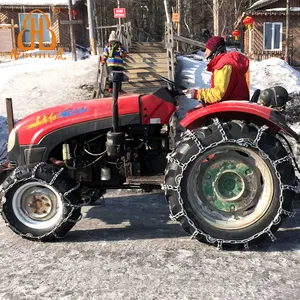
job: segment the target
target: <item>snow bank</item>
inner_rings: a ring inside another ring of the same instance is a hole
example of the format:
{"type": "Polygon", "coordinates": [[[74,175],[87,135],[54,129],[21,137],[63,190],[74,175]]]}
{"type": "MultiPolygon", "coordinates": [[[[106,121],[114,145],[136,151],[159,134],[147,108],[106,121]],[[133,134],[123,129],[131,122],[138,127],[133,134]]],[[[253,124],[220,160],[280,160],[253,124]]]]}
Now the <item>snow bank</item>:
{"type": "MultiPolygon", "coordinates": [[[[4,103],[6,97],[12,98],[15,118],[20,119],[29,114],[41,109],[60,104],[64,102],[73,102],[90,98],[91,91],[86,90],[89,86],[93,86],[96,77],[97,59],[96,55],[88,59],[75,62],[71,60],[71,54],[65,53],[66,60],[56,60],[53,58],[29,58],[16,60],[12,60],[8,62],[0,63],[0,103],[4,103]]],[[[0,115],[6,116],[5,105],[0,105],[0,115]]],[[[83,53],[78,50],[79,59],[83,53]]]]}
{"type": "Polygon", "coordinates": [[[285,61],[278,58],[271,58],[258,62],[252,60],[250,64],[251,80],[251,87],[252,91],[257,88],[262,89],[278,85],[280,85],[287,89],[289,93],[300,92],[300,73],[286,63],[285,61]]]}
{"type": "Polygon", "coordinates": [[[66,60],[56,60],[53,58],[28,58],[15,60],[8,58],[10,56],[0,57],[0,103],[0,142],[0,163],[4,162],[6,158],[7,128],[7,119],[1,116],[6,116],[5,98],[13,98],[14,116],[19,119],[38,110],[52,106],[58,105],[64,102],[75,102],[81,100],[88,99],[91,93],[88,86],[93,86],[96,75],[97,56],[90,57],[90,59],[80,60],[86,54],[78,49],[77,54],[79,59],[77,62],[71,61],[71,53],[65,53],[66,60]]]}
{"type": "MultiPolygon", "coordinates": [[[[260,62],[254,61],[250,61],[251,89],[251,94],[257,89],[263,89],[279,85],[285,87],[289,93],[300,93],[300,73],[290,66],[284,61],[278,58],[271,58],[260,62]]],[[[211,73],[206,71],[207,63],[204,59],[203,61],[198,60],[198,57],[202,57],[198,51],[195,61],[192,57],[187,58],[182,56],[177,58],[178,66],[178,71],[177,78],[180,84],[189,88],[206,88],[210,86],[211,73]]],[[[198,101],[189,99],[183,95],[179,100],[180,104],[179,118],[184,117],[187,110],[198,105],[198,101]]],[[[300,107],[300,99],[298,99],[292,104],[300,107]]]]}

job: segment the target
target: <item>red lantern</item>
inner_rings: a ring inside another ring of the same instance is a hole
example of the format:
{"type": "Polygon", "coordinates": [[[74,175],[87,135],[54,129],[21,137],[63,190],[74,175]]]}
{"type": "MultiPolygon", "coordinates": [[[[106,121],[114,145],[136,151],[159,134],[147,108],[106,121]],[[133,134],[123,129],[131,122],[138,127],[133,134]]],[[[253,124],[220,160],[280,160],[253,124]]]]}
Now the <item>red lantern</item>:
{"type": "Polygon", "coordinates": [[[77,14],[78,14],[76,10],[74,10],[72,11],[73,17],[73,19],[76,19],[77,14]]]}
{"type": "Polygon", "coordinates": [[[254,23],[254,19],[252,17],[248,16],[247,17],[243,19],[243,24],[248,27],[249,30],[251,30],[251,25],[255,24],[254,23]]]}
{"type": "Polygon", "coordinates": [[[240,35],[240,31],[236,29],[236,30],[233,31],[232,34],[234,36],[235,40],[239,40],[238,39],[240,35]]]}

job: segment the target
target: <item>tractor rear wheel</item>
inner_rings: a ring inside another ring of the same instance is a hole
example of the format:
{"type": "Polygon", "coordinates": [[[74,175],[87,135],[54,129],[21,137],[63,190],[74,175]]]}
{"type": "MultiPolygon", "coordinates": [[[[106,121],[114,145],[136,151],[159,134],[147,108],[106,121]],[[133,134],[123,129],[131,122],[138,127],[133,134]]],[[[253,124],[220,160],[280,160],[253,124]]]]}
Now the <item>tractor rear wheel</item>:
{"type": "Polygon", "coordinates": [[[295,195],[294,191],[296,183],[293,165],[289,155],[278,139],[263,127],[252,126],[241,122],[230,122],[222,124],[215,118],[215,124],[207,127],[187,132],[175,150],[170,156],[166,171],[165,185],[166,193],[172,217],[180,222],[184,230],[200,241],[212,244],[221,247],[227,245],[237,245],[247,247],[260,243],[266,236],[275,241],[275,234],[285,216],[292,215],[291,205],[295,195]]]}
{"type": "Polygon", "coordinates": [[[32,166],[23,166],[15,170],[4,182],[1,187],[0,193],[1,205],[1,213],[3,218],[9,227],[16,233],[24,238],[32,240],[48,241],[64,237],[76,223],[81,216],[79,185],[70,177],[65,169],[44,163],[40,163],[32,166]]]}

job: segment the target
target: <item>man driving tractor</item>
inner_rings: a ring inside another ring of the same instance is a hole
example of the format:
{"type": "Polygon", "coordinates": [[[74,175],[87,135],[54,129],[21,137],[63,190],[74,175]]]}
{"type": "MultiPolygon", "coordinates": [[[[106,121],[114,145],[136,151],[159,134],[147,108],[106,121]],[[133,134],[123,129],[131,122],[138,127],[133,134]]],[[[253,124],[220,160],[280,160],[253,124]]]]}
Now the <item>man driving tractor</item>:
{"type": "Polygon", "coordinates": [[[211,87],[204,89],[195,89],[193,88],[185,90],[184,92],[188,98],[193,98],[206,103],[209,104],[227,100],[249,100],[249,61],[243,54],[236,52],[228,52],[227,54],[224,38],[219,36],[214,36],[207,41],[205,55],[206,59],[211,60],[207,66],[208,71],[212,72],[211,83],[211,87]]]}

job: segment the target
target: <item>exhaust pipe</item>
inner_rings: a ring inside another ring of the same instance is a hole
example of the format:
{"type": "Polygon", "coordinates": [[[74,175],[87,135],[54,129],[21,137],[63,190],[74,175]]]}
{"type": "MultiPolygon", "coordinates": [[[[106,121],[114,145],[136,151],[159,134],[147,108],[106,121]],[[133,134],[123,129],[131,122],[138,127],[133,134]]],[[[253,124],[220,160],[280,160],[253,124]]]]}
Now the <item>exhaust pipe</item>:
{"type": "Polygon", "coordinates": [[[112,158],[118,158],[124,155],[125,151],[124,146],[125,148],[125,133],[119,131],[119,121],[118,100],[121,83],[124,79],[124,75],[122,71],[114,71],[110,74],[113,84],[113,92],[112,115],[112,131],[107,133],[107,141],[106,143],[107,155],[112,158]]]}

